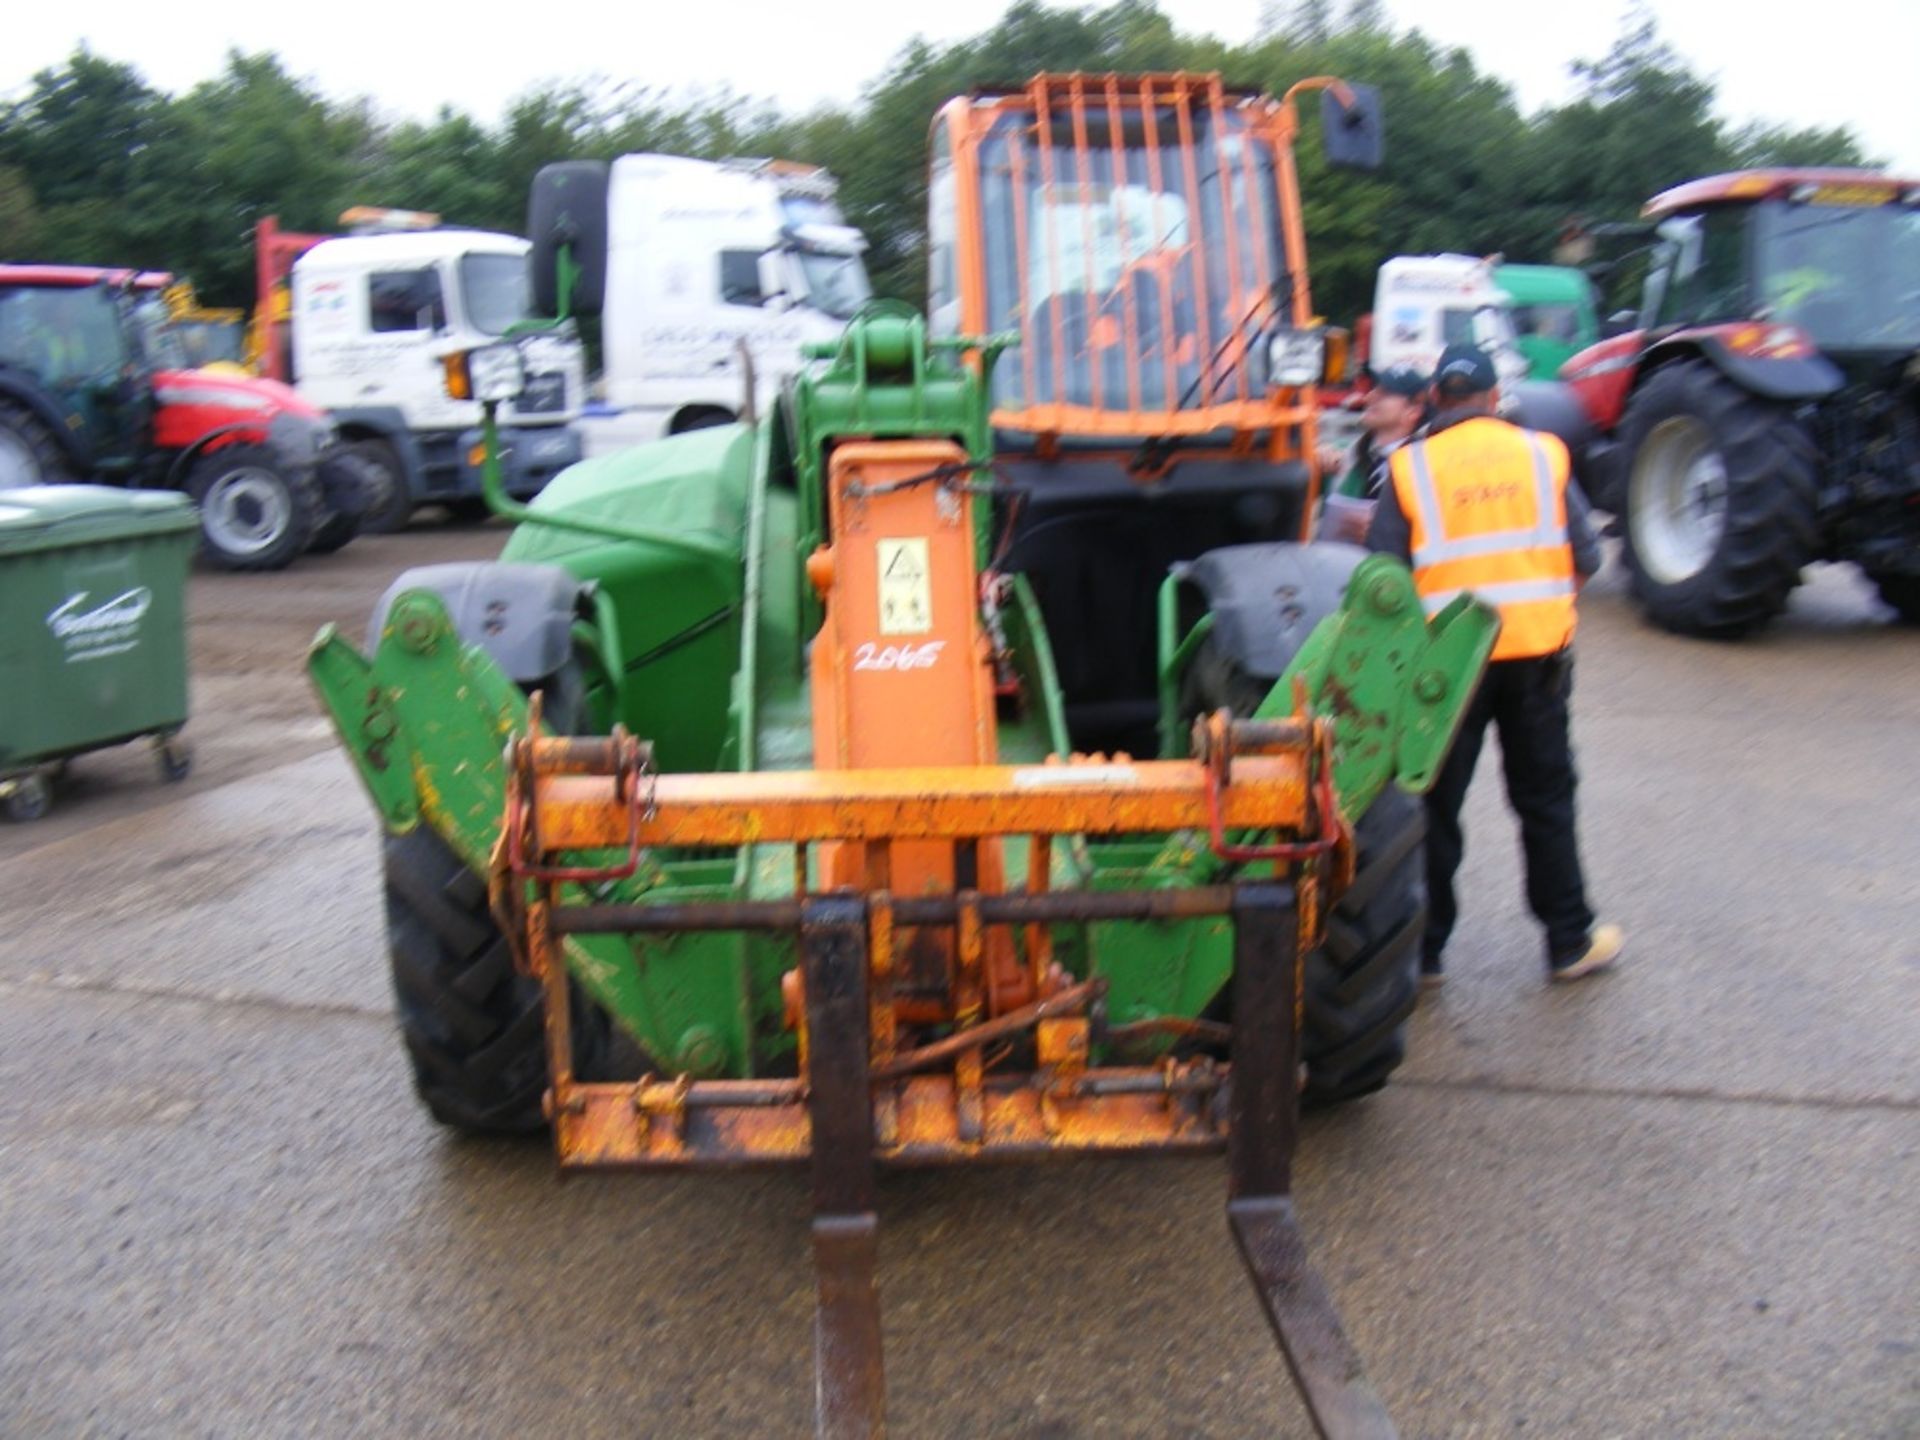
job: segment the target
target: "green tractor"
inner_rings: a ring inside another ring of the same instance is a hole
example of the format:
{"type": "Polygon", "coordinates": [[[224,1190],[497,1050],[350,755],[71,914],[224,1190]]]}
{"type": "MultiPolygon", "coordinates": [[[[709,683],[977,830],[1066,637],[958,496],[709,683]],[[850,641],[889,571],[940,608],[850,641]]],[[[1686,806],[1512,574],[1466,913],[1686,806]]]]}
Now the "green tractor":
{"type": "MultiPolygon", "coordinates": [[[[1330,1434],[1392,1433],[1303,1248],[1288,1192],[1297,1107],[1376,1091],[1402,1058],[1424,912],[1420,805],[1492,645],[1498,617],[1466,596],[1429,616],[1397,561],[1298,540],[1314,494],[1314,396],[1328,344],[1312,322],[1292,160],[1297,108],[1200,76],[1073,76],[951,102],[933,131],[930,315],[876,302],[755,422],[703,430],[574,466],[522,507],[489,475],[490,503],[519,522],[498,562],[408,571],[378,608],[365,655],[329,629],[314,644],[311,673],[386,828],[386,890],[399,1021],[421,1098],[437,1120],[470,1131],[551,1130],[564,1169],[808,1164],[816,1205],[818,1415],[822,1435],[878,1434],[884,1424],[875,1266],[875,1166],[1087,1153],[1229,1151],[1232,1228],[1310,1408],[1330,1434]]],[[[605,291],[606,167],[574,161],[541,172],[531,203],[535,296],[546,314],[593,315],[605,291]]],[[[1330,159],[1378,163],[1377,102],[1364,88],[1316,80],[1330,159]]],[[[494,410],[521,381],[508,343],[447,358],[450,390],[494,410]]]]}

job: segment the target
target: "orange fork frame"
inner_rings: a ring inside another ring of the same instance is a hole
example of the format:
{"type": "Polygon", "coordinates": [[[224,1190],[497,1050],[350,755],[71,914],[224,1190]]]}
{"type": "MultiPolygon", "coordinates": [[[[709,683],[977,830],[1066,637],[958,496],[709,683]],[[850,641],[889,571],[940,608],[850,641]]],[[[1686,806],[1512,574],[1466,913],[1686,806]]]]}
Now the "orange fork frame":
{"type": "MultiPolygon", "coordinates": [[[[1305,945],[1317,910],[1314,872],[1295,868],[1274,878],[1200,888],[1107,893],[1037,888],[1005,893],[802,892],[787,900],[638,905],[560,905],[558,881],[541,880],[512,926],[545,988],[551,1115],[560,1163],[565,1170],[808,1162],[815,1196],[817,1434],[832,1437],[884,1435],[874,1163],[951,1163],[1060,1153],[1229,1151],[1231,1228],[1316,1428],[1324,1436],[1381,1437],[1395,1434],[1306,1252],[1290,1199],[1305,945]],[[951,935],[960,970],[979,965],[989,931],[1081,921],[1169,919],[1228,914],[1236,934],[1230,1064],[1203,1058],[1154,1066],[1092,1066],[1089,1053],[1108,1038],[1097,979],[1055,982],[1041,998],[911,1050],[897,1048],[891,992],[900,928],[938,926],[951,935]],[[632,1084],[582,1083],[572,1076],[567,976],[558,941],[569,933],[775,929],[798,934],[802,1073],[798,1078],[716,1081],[649,1077],[632,1084]],[[1037,1068],[1027,1074],[982,1076],[982,1050],[1031,1032],[1037,1068]]],[[[1315,726],[1300,716],[1260,752],[1211,760],[646,776],[638,741],[522,738],[514,743],[496,895],[527,894],[527,877],[566,852],[679,845],[794,844],[804,877],[807,847],[911,840],[950,849],[959,877],[982,840],[1021,836],[1038,848],[1058,837],[1204,828],[1215,806],[1229,827],[1312,833],[1310,761],[1315,726]]]]}
{"type": "Polygon", "coordinates": [[[978,618],[970,458],[946,440],[845,441],[831,453],[828,490],[833,540],[808,560],[826,615],[811,645],[814,770],[652,776],[638,740],[538,737],[514,741],[493,890],[507,931],[544,987],[553,1134],[563,1169],[807,1162],[814,1177],[818,1433],[839,1438],[884,1433],[878,1286],[875,1163],[940,1163],[1060,1153],[1229,1149],[1232,1227],[1311,1411],[1331,1434],[1391,1434],[1324,1288],[1307,1263],[1290,1202],[1304,954],[1319,910],[1318,889],[1343,884],[1338,821],[1328,787],[1331,728],[1306,716],[1233,726],[1223,712],[1199,728],[1197,760],[998,765],[992,646],[978,618]],[[777,930],[795,937],[797,963],[782,986],[799,1039],[799,1078],[718,1081],[649,1077],[635,1084],[580,1083],[572,1072],[567,969],[558,941],[569,933],[777,930]],[[1230,1066],[1205,1058],[1147,1066],[1093,1066],[1093,1053],[1128,1036],[1107,1028],[1097,967],[1078,981],[1050,963],[1049,926],[1104,920],[1164,920],[1227,914],[1236,928],[1230,1066]],[[1302,838],[1271,881],[1111,892],[1056,887],[1047,858],[1062,837],[1205,831],[1224,855],[1226,829],[1302,838]],[[631,874],[643,848],[792,846],[797,893],[782,900],[560,905],[560,881],[592,878],[565,857],[610,849],[627,855],[606,873],[631,874]],[[1006,846],[1027,845],[1026,889],[1007,889],[1006,846]],[[993,1073],[989,1058],[1019,1053],[1035,1062],[1024,1074],[993,1073]],[[942,995],[931,1013],[909,1012],[895,989],[942,995]],[[901,1022],[946,1032],[903,1049],[901,1022]]]}

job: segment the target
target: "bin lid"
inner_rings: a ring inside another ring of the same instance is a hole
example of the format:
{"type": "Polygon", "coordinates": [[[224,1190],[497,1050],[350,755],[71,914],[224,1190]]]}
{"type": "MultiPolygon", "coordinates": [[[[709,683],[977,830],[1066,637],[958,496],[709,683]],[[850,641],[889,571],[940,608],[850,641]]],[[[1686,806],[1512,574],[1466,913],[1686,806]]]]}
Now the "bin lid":
{"type": "Polygon", "coordinates": [[[197,529],[197,519],[189,497],[170,491],[131,490],[106,486],[73,484],[22,487],[0,491],[0,555],[80,544],[163,535],[197,529]]]}

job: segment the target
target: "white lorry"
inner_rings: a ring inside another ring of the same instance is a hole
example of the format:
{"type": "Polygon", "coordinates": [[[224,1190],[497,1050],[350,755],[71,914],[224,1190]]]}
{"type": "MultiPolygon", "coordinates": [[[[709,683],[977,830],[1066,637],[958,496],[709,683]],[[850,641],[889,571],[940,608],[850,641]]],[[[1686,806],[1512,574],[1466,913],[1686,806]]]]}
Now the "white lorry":
{"type": "Polygon", "coordinates": [[[863,259],[867,243],[837,210],[833,177],[814,167],[764,160],[701,161],[675,156],[635,154],[614,161],[608,183],[608,262],[603,323],[605,399],[619,412],[622,439],[640,441],[740,418],[748,401],[743,349],[751,365],[755,411],[773,402],[783,380],[799,368],[805,343],[834,339],[871,293],[863,259]]]}
{"type": "Polygon", "coordinates": [[[1490,353],[1500,377],[1504,409],[1528,374],[1528,363],[1517,345],[1509,298],[1494,279],[1494,260],[1455,254],[1392,257],[1381,266],[1376,283],[1369,362],[1375,371],[1405,364],[1431,375],[1447,345],[1472,342],[1490,353]]]}
{"type": "MultiPolygon", "coordinates": [[[[264,227],[260,239],[264,306],[289,329],[266,347],[265,367],[333,417],[341,439],[383,475],[363,529],[398,530],[417,505],[439,503],[458,513],[483,513],[479,404],[452,400],[445,395],[441,355],[485,344],[531,314],[525,239],[491,232],[434,228],[438,218],[403,212],[350,212],[342,219],[363,231],[343,237],[295,236],[264,227]],[[290,297],[275,301],[273,268],[290,264],[290,297]]],[[[537,493],[551,477],[583,456],[577,421],[585,395],[585,357],[571,331],[533,337],[524,343],[528,386],[503,417],[502,450],[506,489],[520,498],[537,493]]]]}

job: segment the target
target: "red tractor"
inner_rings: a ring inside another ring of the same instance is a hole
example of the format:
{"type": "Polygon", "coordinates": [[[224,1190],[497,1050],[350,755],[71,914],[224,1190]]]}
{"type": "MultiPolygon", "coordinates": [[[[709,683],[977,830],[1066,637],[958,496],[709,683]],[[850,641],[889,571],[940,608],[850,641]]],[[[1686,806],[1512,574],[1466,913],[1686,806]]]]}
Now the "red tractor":
{"type": "Polygon", "coordinates": [[[1782,612],[1805,564],[1825,559],[1856,562],[1906,621],[1920,624],[1920,181],[1855,170],[1769,169],[1699,179],[1658,195],[1646,205],[1651,257],[1641,309],[1614,317],[1612,336],[1574,356],[1562,370],[1595,433],[1581,449],[1581,475],[1594,502],[1620,520],[1635,593],[1651,620],[1679,633],[1725,637],[1750,632],[1782,612]]]}
{"type": "Polygon", "coordinates": [[[162,292],[172,277],[156,272],[59,265],[0,265],[0,488],[77,479],[187,490],[200,508],[203,553],[214,565],[235,570],[278,570],[308,549],[335,550],[353,536],[367,499],[365,480],[353,457],[333,449],[331,420],[284,385],[259,378],[189,368],[172,331],[162,292]]]}

